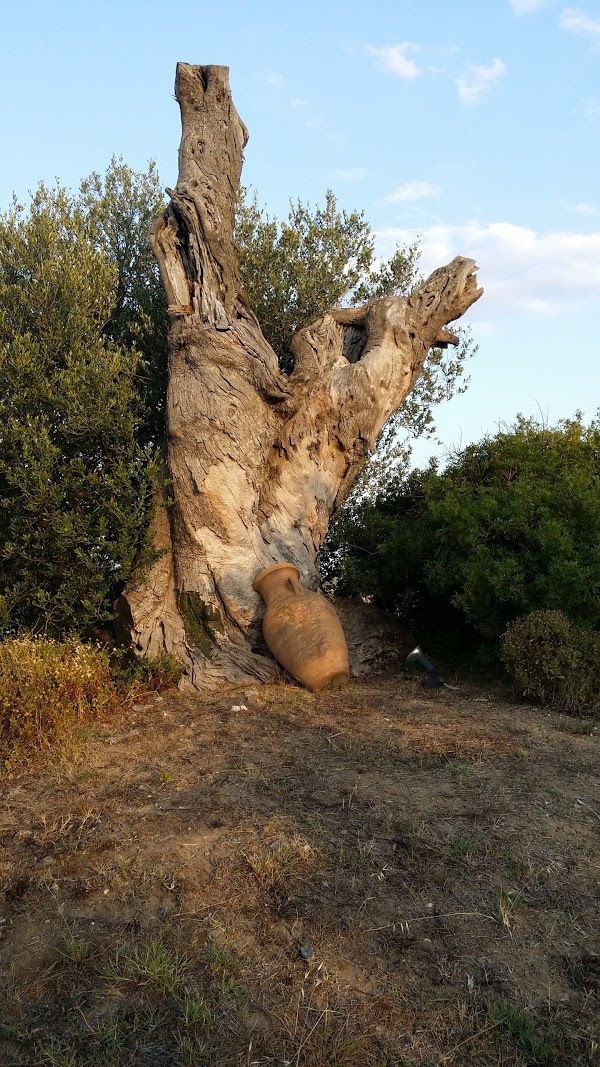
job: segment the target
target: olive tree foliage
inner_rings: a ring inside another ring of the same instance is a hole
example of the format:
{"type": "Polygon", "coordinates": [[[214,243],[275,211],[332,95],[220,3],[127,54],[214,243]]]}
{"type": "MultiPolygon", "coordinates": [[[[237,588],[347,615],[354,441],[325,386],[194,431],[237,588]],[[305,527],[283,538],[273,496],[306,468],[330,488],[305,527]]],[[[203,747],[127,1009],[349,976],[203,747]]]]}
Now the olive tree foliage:
{"type": "MultiPolygon", "coordinates": [[[[388,260],[377,258],[375,235],[363,212],[339,210],[334,192],[327,190],[324,206],[312,207],[299,200],[291,201],[287,219],[277,220],[258,204],[257,194],[242,190],[236,217],[235,237],[241,274],[249,301],[261,324],[263,333],[278,355],[282,368],[290,371],[293,361],[289,347],[294,332],[331,308],[364,304],[388,296],[408,296],[423,280],[418,270],[420,254],[418,243],[397,247],[388,260]]],[[[413,438],[435,433],[434,407],[467,388],[464,372],[466,360],[476,353],[467,326],[456,330],[461,342],[455,349],[432,348],[421,375],[400,410],[392,416],[380,436],[376,453],[370,458],[343,508],[352,510],[365,494],[371,497],[386,485],[395,470],[408,462],[413,438]]]]}
{"type": "Polygon", "coordinates": [[[406,294],[414,282],[418,254],[417,247],[399,249],[391,261],[376,269],[374,236],[362,211],[339,211],[333,191],[327,190],[324,206],[312,208],[300,201],[291,202],[287,220],[272,219],[259,205],[255,194],[251,197],[243,189],[236,216],[235,238],[241,275],[250,303],[260,322],[263,333],[285,366],[291,361],[290,341],[296,331],[328,310],[348,303],[361,304],[372,298],[393,293],[406,294]]]}
{"type": "Polygon", "coordinates": [[[151,507],[150,483],[154,441],[161,427],[160,377],[164,381],[166,342],[164,299],[149,247],[148,228],[162,201],[154,168],[138,175],[115,159],[104,178],[92,174],[75,196],[65,188],[40,185],[26,207],[15,199],[0,221],[0,626],[13,630],[26,628],[54,633],[84,628],[109,610],[109,591],[131,574],[143,544],[151,507]]]}
{"type": "Polygon", "coordinates": [[[151,161],[146,172],[135,172],[121,160],[114,157],[104,177],[95,172],[82,181],[78,201],[89,222],[95,243],[117,270],[117,284],[109,317],[103,328],[103,336],[122,347],[135,350],[139,358],[136,379],[143,407],[142,419],[138,427],[138,437],[155,444],[164,436],[165,401],[168,348],[167,338],[169,322],[166,299],[156,259],[150,243],[149,234],[152,224],[164,208],[165,200],[156,165],[151,161]]]}

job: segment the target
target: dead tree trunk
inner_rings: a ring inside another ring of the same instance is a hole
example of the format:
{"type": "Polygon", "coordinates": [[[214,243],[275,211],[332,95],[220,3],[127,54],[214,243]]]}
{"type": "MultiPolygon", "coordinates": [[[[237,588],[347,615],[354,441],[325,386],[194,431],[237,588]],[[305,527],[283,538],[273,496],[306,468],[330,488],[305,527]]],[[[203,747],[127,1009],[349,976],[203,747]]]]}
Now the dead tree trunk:
{"type": "Polygon", "coordinates": [[[289,376],[280,371],[277,357],[264,338],[240,283],[233,240],[234,213],[247,132],[232,103],[226,67],[178,65],[175,90],[182,118],[178,184],[152,235],[171,314],[169,378],[167,400],[166,494],[169,502],[155,511],[154,534],[162,556],[138,586],[125,591],[121,604],[139,655],[173,654],[186,664],[188,683],[207,689],[226,682],[268,678],[276,669],[272,660],[255,652],[263,606],[251,585],[257,573],[272,562],[294,561],[309,589],[319,586],[315,558],[335,509],[343,499],[385,423],[415,383],[430,347],[457,340],[445,329],[479,297],[473,260],[458,258],[437,271],[409,298],[385,298],[360,308],[332,311],[296,334],[293,344],[295,367],[289,376]]]}

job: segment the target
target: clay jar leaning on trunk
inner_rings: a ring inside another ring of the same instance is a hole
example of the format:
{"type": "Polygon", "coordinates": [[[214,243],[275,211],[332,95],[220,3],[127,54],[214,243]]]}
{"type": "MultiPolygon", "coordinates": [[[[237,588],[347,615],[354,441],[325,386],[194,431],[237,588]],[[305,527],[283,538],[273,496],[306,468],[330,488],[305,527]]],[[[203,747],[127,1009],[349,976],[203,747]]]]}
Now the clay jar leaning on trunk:
{"type": "Polygon", "coordinates": [[[300,581],[298,568],[290,563],[277,563],[262,571],[252,585],[265,601],[266,610],[263,622],[263,630],[266,642],[275,657],[295,678],[312,691],[319,691],[327,686],[344,684],[349,678],[348,652],[343,631],[335,610],[323,595],[305,590],[300,581]]]}

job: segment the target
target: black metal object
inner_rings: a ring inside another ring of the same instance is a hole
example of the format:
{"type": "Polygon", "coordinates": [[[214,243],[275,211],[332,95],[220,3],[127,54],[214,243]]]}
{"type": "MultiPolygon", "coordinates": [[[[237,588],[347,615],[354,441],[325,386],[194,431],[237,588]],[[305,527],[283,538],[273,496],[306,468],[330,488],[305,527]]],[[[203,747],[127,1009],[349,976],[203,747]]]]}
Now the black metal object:
{"type": "Polygon", "coordinates": [[[427,676],[423,681],[423,686],[427,688],[437,688],[443,686],[444,683],[438,674],[435,666],[422,651],[420,646],[416,646],[407,656],[405,661],[407,665],[416,665],[426,672],[427,676]]]}

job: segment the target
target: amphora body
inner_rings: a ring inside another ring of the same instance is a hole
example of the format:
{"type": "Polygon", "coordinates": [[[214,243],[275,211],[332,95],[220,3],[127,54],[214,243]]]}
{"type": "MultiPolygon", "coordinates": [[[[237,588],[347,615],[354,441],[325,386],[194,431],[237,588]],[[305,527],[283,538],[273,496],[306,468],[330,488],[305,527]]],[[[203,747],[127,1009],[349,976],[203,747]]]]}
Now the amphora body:
{"type": "Polygon", "coordinates": [[[329,685],[340,685],[349,680],[348,653],[344,633],[334,608],[323,595],[305,590],[300,581],[298,568],[290,563],[277,563],[262,571],[252,584],[265,601],[266,610],[263,622],[263,630],[266,642],[274,656],[295,678],[312,691],[318,691],[329,685]]]}

